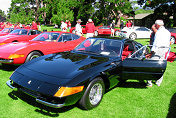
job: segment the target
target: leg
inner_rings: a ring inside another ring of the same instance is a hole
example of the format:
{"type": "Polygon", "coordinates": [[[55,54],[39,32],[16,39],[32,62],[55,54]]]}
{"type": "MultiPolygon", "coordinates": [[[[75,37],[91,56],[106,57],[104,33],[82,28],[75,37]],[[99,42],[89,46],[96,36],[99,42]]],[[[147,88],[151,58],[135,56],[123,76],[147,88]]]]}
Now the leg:
{"type": "Polygon", "coordinates": [[[157,86],[161,86],[159,85],[161,84],[163,79],[163,74],[162,77],[156,81],[157,86]]]}

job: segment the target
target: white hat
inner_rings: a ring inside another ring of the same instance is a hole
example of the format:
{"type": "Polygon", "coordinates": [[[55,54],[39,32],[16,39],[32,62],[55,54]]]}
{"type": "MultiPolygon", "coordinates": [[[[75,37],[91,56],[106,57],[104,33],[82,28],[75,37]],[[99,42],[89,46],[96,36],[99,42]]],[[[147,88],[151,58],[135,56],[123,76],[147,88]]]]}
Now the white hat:
{"type": "Polygon", "coordinates": [[[162,26],[164,25],[164,24],[163,20],[157,20],[156,19],[155,24],[162,26]]]}
{"type": "Polygon", "coordinates": [[[112,21],[115,23],[115,20],[112,21]]]}
{"type": "Polygon", "coordinates": [[[88,22],[92,22],[92,19],[88,19],[88,22]]]}

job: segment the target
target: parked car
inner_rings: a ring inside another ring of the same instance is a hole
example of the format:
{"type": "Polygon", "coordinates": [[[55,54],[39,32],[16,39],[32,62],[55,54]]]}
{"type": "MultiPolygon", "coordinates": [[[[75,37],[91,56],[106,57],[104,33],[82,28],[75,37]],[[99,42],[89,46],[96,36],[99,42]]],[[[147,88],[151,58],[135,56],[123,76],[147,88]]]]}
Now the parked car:
{"type": "Polygon", "coordinates": [[[57,31],[52,31],[54,32],[45,32],[41,34],[33,39],[29,41],[16,42],[5,44],[1,46],[0,47],[0,62],[3,64],[22,64],[40,56],[58,52],[67,51],[74,49],[78,44],[85,40],[85,37],[81,37],[75,34],[70,33],[66,33],[57,31]]]}
{"type": "MultiPolygon", "coordinates": [[[[111,30],[109,26],[99,26],[101,27],[96,27],[95,30],[95,36],[102,35],[111,35],[111,30]]],[[[119,29],[114,29],[115,35],[118,36],[119,34],[119,29]]]]}
{"type": "Polygon", "coordinates": [[[8,43],[15,42],[24,41],[28,41],[34,38],[40,34],[41,32],[37,30],[29,29],[16,29],[14,30],[10,33],[8,35],[2,36],[0,38],[0,45],[2,45],[8,43]]]}
{"type": "Polygon", "coordinates": [[[1,36],[7,35],[14,30],[14,28],[7,28],[3,29],[0,33],[0,37],[1,36]]]}
{"type": "Polygon", "coordinates": [[[156,80],[160,78],[163,74],[166,68],[167,60],[153,60],[145,58],[144,54],[147,54],[148,51],[146,47],[136,41],[122,38],[114,37],[93,37],[85,40],[73,50],[71,51],[64,52],[47,55],[34,59],[29,62],[24,64],[15,70],[13,74],[11,75],[10,80],[6,82],[9,87],[13,89],[15,88],[32,96],[40,103],[52,107],[59,108],[65,106],[71,105],[77,103],[84,109],[91,109],[99,105],[101,101],[106,90],[110,89],[118,84],[119,81],[130,79],[141,80],[156,80]]]}
{"type": "MultiPolygon", "coordinates": [[[[81,25],[82,29],[82,33],[85,34],[86,34],[85,26],[87,25],[81,25]]],[[[70,29],[70,33],[75,33],[73,34],[77,33],[75,31],[75,27],[73,27],[70,29]]]]}
{"type": "Polygon", "coordinates": [[[175,38],[176,40],[176,28],[166,28],[170,31],[171,35],[171,44],[175,44],[176,42],[175,38]]]}
{"type": "Polygon", "coordinates": [[[152,32],[151,30],[145,27],[141,27],[136,26],[132,27],[129,27],[131,28],[125,27],[120,31],[119,36],[122,37],[130,38],[130,39],[134,40],[138,38],[150,38],[150,36],[152,32]]]}

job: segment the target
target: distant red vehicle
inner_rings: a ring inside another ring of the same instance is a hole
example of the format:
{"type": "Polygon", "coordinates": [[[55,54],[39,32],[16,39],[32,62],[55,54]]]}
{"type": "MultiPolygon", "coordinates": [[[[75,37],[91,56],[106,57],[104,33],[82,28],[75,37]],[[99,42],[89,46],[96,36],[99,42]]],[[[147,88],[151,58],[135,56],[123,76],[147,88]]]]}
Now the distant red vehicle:
{"type": "Polygon", "coordinates": [[[7,28],[3,29],[0,33],[0,36],[8,35],[10,33],[15,29],[13,28],[7,28]]]}
{"type": "Polygon", "coordinates": [[[171,44],[175,44],[176,42],[175,38],[176,40],[176,28],[166,28],[170,31],[171,35],[171,44]]]}
{"type": "MultiPolygon", "coordinates": [[[[109,26],[96,26],[95,29],[95,36],[102,35],[110,35],[111,34],[111,30],[109,26]]],[[[86,33],[85,26],[87,25],[80,25],[82,26],[82,31],[84,35],[86,33]]],[[[70,30],[71,33],[75,33],[75,27],[72,27],[70,30]]],[[[115,29],[115,35],[117,36],[119,32],[119,29],[115,29]]]]}
{"type": "Polygon", "coordinates": [[[31,40],[40,34],[41,32],[37,30],[29,29],[16,29],[14,30],[10,33],[8,35],[2,36],[0,38],[0,45],[2,45],[7,43],[16,42],[23,41],[27,41],[31,40]]]}
{"type": "MultiPolygon", "coordinates": [[[[82,27],[82,33],[85,34],[86,34],[85,26],[87,25],[81,25],[82,27]]],[[[73,27],[70,29],[70,33],[75,33],[75,27],[73,27]]]]}
{"type": "Polygon", "coordinates": [[[0,47],[0,61],[3,65],[12,64],[22,64],[40,56],[58,52],[69,51],[73,49],[80,43],[86,39],[85,37],[78,36],[78,35],[66,32],[53,31],[51,32],[45,32],[34,38],[33,40],[20,42],[16,42],[5,44],[1,46],[0,47]]]}
{"type": "MultiPolygon", "coordinates": [[[[102,35],[111,35],[111,30],[109,26],[98,26],[97,28],[96,26],[95,32],[95,36],[102,35]]],[[[115,34],[117,37],[119,33],[119,29],[114,29],[115,34]]]]}

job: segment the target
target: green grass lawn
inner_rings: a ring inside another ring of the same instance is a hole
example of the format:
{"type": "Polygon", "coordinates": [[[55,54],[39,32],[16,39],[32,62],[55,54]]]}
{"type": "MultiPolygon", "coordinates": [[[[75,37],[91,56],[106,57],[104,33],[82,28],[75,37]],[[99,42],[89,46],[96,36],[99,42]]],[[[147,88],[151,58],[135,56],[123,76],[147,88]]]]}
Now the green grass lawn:
{"type": "MultiPolygon", "coordinates": [[[[46,118],[50,117],[71,118],[111,118],[167,118],[176,118],[176,77],[175,73],[176,61],[172,63],[168,62],[167,69],[165,73],[163,82],[160,87],[155,85],[151,88],[146,88],[144,84],[137,81],[127,81],[126,83],[119,85],[111,90],[105,94],[103,99],[99,106],[89,111],[82,110],[76,105],[74,105],[67,107],[56,109],[44,106],[36,102],[33,98],[26,95],[26,94],[14,91],[7,86],[6,83],[10,76],[14,72],[14,68],[5,70],[0,67],[0,78],[1,76],[0,83],[0,118],[46,118]]],[[[143,43],[144,44],[148,44],[148,40],[142,39],[136,41],[143,43]]],[[[176,52],[176,49],[173,48],[176,45],[172,45],[172,50],[176,52]]]]}

